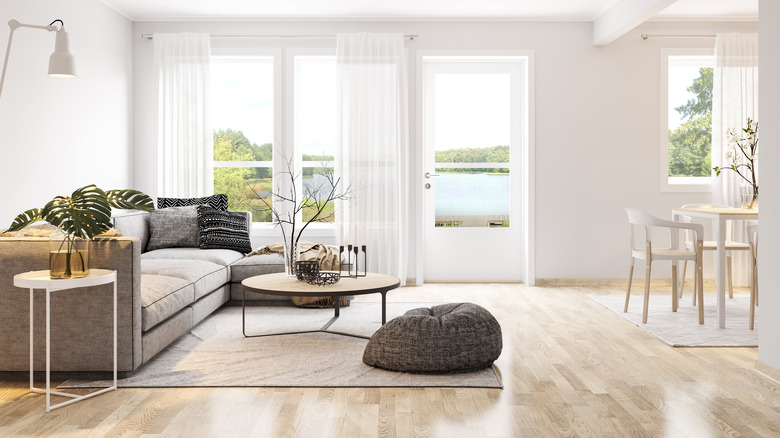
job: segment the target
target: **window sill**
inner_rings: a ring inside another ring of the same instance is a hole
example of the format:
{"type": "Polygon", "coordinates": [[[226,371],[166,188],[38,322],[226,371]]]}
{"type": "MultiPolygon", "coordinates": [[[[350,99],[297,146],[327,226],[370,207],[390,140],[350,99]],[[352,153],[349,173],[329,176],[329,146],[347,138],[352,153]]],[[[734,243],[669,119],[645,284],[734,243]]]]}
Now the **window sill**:
{"type": "MultiPolygon", "coordinates": [[[[315,223],[308,226],[304,232],[304,236],[309,237],[328,237],[335,238],[335,227],[333,224],[315,223]]],[[[280,236],[280,230],[272,224],[268,223],[253,223],[251,233],[251,237],[266,238],[275,238],[280,236]]]]}
{"type": "Polygon", "coordinates": [[[716,181],[716,178],[677,178],[676,182],[664,181],[661,182],[661,192],[682,193],[709,193],[713,191],[713,186],[716,181]]]}

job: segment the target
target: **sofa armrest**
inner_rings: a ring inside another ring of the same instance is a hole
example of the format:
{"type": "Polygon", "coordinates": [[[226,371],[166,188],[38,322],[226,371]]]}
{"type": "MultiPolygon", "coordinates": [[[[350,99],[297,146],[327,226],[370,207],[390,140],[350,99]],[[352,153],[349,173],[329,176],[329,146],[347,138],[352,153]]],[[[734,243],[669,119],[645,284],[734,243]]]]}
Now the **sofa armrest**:
{"type": "MultiPolygon", "coordinates": [[[[51,371],[113,371],[112,326],[112,284],[51,292],[51,371]]],[[[48,269],[48,258],[50,243],[48,238],[0,238],[0,350],[0,371],[29,371],[29,290],[13,286],[13,276],[23,272],[48,269]]],[[[97,239],[90,242],[90,267],[117,270],[117,298],[118,370],[123,372],[135,370],[142,362],[141,323],[141,271],[140,262],[141,244],[137,238],[120,237],[108,239],[97,239]]],[[[34,293],[35,370],[45,370],[45,293],[37,289],[34,293]]]]}
{"type": "Polygon", "coordinates": [[[114,227],[120,230],[123,237],[134,237],[140,239],[141,252],[145,252],[150,238],[150,215],[148,212],[132,210],[134,211],[124,211],[112,217],[114,227]]]}

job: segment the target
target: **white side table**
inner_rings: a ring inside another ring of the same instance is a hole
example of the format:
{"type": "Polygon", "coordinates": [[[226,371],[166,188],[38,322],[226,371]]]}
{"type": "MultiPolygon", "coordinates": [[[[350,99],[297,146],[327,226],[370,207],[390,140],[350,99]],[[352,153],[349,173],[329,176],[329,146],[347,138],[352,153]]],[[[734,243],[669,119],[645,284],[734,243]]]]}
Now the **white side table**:
{"type": "Polygon", "coordinates": [[[33,392],[46,394],[46,412],[113,390],[117,390],[117,297],[116,270],[91,269],[88,277],[64,279],[49,279],[49,270],[33,271],[20,274],[14,276],[14,283],[15,287],[30,288],[30,391],[33,392]],[[83,287],[102,285],[113,282],[113,386],[84,395],[77,395],[51,389],[50,380],[50,298],[51,292],[83,287]],[[46,390],[34,387],[33,382],[34,367],[33,362],[34,354],[33,345],[34,341],[33,332],[34,328],[33,289],[46,289],[46,390]],[[50,399],[51,395],[70,397],[71,400],[57,404],[51,406],[50,399]]]}

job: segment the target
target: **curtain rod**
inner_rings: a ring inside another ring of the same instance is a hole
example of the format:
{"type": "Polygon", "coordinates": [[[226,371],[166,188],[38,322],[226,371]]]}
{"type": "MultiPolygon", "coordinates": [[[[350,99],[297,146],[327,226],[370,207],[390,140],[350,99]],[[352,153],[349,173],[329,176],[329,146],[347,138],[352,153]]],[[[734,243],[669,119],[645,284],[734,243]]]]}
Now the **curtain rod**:
{"type": "Polygon", "coordinates": [[[716,35],[698,34],[700,35],[684,35],[662,34],[641,34],[641,39],[646,40],[649,38],[716,38],[716,35]]]}
{"type": "MultiPolygon", "coordinates": [[[[210,35],[211,38],[336,38],[338,35],[210,35]]],[[[148,39],[153,39],[153,34],[147,34],[141,34],[141,38],[148,39]]],[[[414,34],[411,35],[407,34],[403,36],[412,40],[418,37],[418,35],[414,34]]]]}

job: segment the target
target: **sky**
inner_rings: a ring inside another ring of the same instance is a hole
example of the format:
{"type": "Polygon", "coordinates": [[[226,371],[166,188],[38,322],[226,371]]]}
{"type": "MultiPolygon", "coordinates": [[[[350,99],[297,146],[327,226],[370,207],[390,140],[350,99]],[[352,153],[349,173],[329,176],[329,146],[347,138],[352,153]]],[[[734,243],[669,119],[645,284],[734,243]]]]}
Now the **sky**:
{"type": "Polygon", "coordinates": [[[509,93],[510,79],[509,74],[484,73],[450,74],[438,73],[435,77],[434,117],[435,149],[442,150],[472,147],[488,147],[500,145],[509,145],[510,135],[510,97],[509,93]]]}
{"type": "Polygon", "coordinates": [[[675,56],[669,56],[669,63],[668,86],[668,129],[673,130],[680,126],[683,121],[680,114],[673,109],[684,104],[689,100],[694,98],[694,94],[687,91],[687,89],[699,75],[699,67],[713,67],[713,56],[687,56],[683,57],[675,56]]]}
{"type": "MultiPolygon", "coordinates": [[[[435,146],[437,150],[471,147],[509,145],[509,74],[475,74],[436,74],[435,122],[435,146]]],[[[242,131],[249,141],[259,145],[274,141],[273,110],[273,57],[254,57],[249,65],[245,64],[247,57],[215,57],[212,67],[212,105],[211,124],[216,130],[229,128],[242,131]],[[244,63],[239,69],[238,62],[244,63]]],[[[336,74],[335,57],[311,57],[298,58],[296,68],[294,114],[295,137],[302,154],[333,154],[336,132],[336,74]]]]}
{"type": "MultiPolygon", "coordinates": [[[[436,74],[434,133],[436,150],[503,145],[509,145],[509,76],[502,74],[436,74]]],[[[273,57],[253,57],[250,65],[245,64],[247,57],[216,57],[212,65],[212,105],[211,124],[216,129],[230,128],[242,131],[250,141],[259,145],[274,141],[274,106],[273,57]],[[236,69],[237,58],[245,65],[236,69]]],[[[298,148],[306,155],[334,154],[336,117],[335,99],[336,79],[335,57],[312,57],[299,58],[296,68],[295,136],[298,148]]],[[[686,89],[698,75],[699,66],[712,66],[712,57],[672,57],[669,62],[668,127],[672,130],[677,128],[683,121],[674,109],[694,97],[686,89]]]]}
{"type": "MultiPolygon", "coordinates": [[[[215,130],[229,128],[242,131],[249,141],[258,145],[274,142],[274,106],[273,57],[240,58],[232,57],[215,57],[212,67],[212,106],[211,123],[215,130]],[[246,64],[246,59],[252,59],[251,64],[246,64]]],[[[336,105],[335,94],[336,78],[335,57],[311,57],[299,59],[296,68],[295,112],[296,142],[303,154],[319,155],[324,153],[333,155],[334,150],[336,105]]]]}

